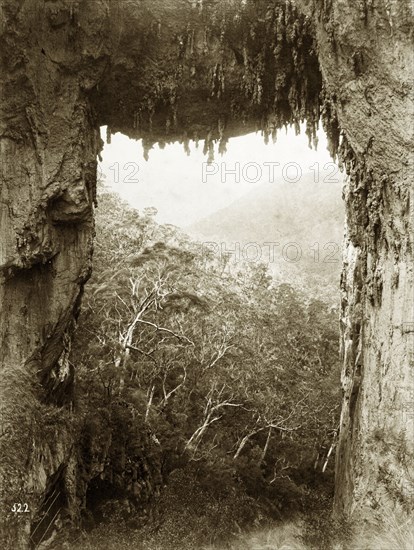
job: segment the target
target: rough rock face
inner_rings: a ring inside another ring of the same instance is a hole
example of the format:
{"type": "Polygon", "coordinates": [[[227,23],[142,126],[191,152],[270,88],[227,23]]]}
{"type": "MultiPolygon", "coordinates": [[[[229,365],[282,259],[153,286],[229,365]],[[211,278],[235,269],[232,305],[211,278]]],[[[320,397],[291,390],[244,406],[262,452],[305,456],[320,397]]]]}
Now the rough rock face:
{"type": "Polygon", "coordinates": [[[213,140],[219,140],[223,151],[227,138],[260,128],[266,138],[285,124],[307,121],[310,141],[314,138],[317,121],[322,118],[333,152],[343,160],[350,178],[345,191],[348,226],[342,283],[343,377],[344,397],[338,453],[336,508],[348,513],[398,499],[408,506],[413,493],[410,471],[413,372],[412,357],[414,341],[412,247],[412,120],[412,16],[409,0],[298,0],[297,7],[280,0],[269,2],[157,0],[2,0],[1,53],[1,124],[0,253],[1,429],[0,480],[6,543],[14,548],[28,544],[30,526],[52,487],[59,487],[61,502],[75,522],[80,504],[76,499],[76,457],[73,451],[72,400],[73,369],[67,358],[82,290],[91,266],[96,159],[100,149],[99,126],[106,124],[110,130],[144,138],[148,146],[157,141],[205,139],[205,152],[211,154],[213,140]],[[10,511],[14,502],[28,503],[29,513],[17,516],[10,511]]]}
{"type": "MultiPolygon", "coordinates": [[[[40,507],[44,495],[57,472],[70,463],[70,450],[73,444],[68,411],[60,409],[70,397],[73,375],[68,360],[71,333],[79,306],[81,290],[90,273],[93,230],[92,210],[96,177],[96,155],[99,147],[97,127],[87,95],[88,79],[99,76],[99,70],[90,67],[95,48],[93,28],[85,13],[85,32],[81,25],[77,30],[78,44],[75,49],[68,41],[69,13],[59,13],[59,4],[48,2],[3,2],[1,124],[2,177],[0,190],[1,228],[0,264],[1,268],[0,307],[2,448],[0,458],[1,465],[2,515],[10,527],[1,531],[10,538],[5,544],[15,547],[15,531],[40,507]],[[11,512],[13,503],[26,503],[30,512],[19,514],[11,512]]],[[[24,547],[26,533],[18,538],[24,547]]],[[[69,485],[69,466],[66,470],[69,485]]]]}
{"type": "Polygon", "coordinates": [[[327,2],[317,27],[317,36],[321,66],[328,93],[335,107],[339,125],[344,136],[339,154],[350,178],[345,190],[347,225],[342,282],[342,325],[344,362],[342,381],[344,394],[337,461],[336,492],[336,508],[350,513],[357,507],[374,508],[398,501],[411,511],[414,494],[414,480],[412,475],[414,391],[413,231],[413,96],[412,15],[408,2],[349,2],[342,0],[334,3],[327,2]]]}

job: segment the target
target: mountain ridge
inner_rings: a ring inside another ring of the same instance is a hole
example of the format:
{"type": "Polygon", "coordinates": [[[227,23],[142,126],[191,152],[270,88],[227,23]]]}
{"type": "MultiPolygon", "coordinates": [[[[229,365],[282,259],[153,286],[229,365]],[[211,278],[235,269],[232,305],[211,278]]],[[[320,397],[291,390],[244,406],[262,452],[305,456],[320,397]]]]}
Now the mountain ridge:
{"type": "Polygon", "coordinates": [[[339,280],[345,211],[341,191],[344,178],[340,173],[337,183],[315,183],[313,172],[302,175],[300,182],[291,183],[281,180],[271,183],[267,182],[227,206],[184,228],[191,237],[203,242],[216,243],[222,252],[228,251],[236,261],[241,260],[253,261],[252,252],[260,250],[259,259],[268,264],[270,271],[276,279],[292,281],[299,285],[310,284],[315,287],[328,286],[337,289],[339,285],[339,280]]]}

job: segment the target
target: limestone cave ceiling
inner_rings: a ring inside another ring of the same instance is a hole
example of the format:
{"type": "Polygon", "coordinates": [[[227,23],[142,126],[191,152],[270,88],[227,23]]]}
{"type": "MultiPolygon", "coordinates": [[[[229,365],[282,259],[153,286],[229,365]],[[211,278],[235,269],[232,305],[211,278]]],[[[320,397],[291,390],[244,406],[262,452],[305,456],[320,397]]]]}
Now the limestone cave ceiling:
{"type": "MultiPolygon", "coordinates": [[[[306,121],[310,141],[315,138],[315,130],[321,114],[330,130],[332,109],[323,106],[322,80],[318,62],[313,18],[305,15],[292,3],[284,1],[246,1],[239,0],[192,2],[187,0],[171,1],[124,0],[50,1],[44,3],[30,2],[4,2],[4,11],[7,15],[4,36],[4,64],[14,68],[15,78],[26,78],[26,92],[19,107],[30,112],[30,103],[42,101],[36,94],[36,86],[47,88],[45,76],[59,72],[64,80],[79,86],[86,99],[93,105],[97,125],[108,125],[111,132],[120,131],[131,137],[142,138],[147,143],[206,138],[208,150],[212,139],[222,139],[222,150],[228,137],[260,129],[267,137],[286,124],[293,124],[298,128],[300,122],[306,121]],[[12,32],[13,23],[19,22],[19,33],[12,32]]],[[[338,136],[334,128],[329,134],[334,149],[338,136]]],[[[45,96],[53,91],[64,96],[67,90],[44,90],[45,96]]],[[[33,126],[28,112],[28,125],[33,126]]]]}

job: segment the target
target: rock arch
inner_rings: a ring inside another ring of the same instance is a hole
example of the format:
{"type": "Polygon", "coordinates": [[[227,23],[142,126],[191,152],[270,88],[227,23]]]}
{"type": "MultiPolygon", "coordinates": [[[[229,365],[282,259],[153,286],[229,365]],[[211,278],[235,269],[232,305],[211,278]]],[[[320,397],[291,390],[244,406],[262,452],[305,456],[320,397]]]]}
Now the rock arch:
{"type": "MultiPolygon", "coordinates": [[[[309,140],[313,141],[319,117],[324,123],[333,155],[345,164],[349,179],[345,191],[347,222],[342,283],[343,406],[337,464],[336,509],[349,513],[388,501],[387,484],[405,501],[413,497],[412,475],[404,467],[392,441],[402,436],[408,448],[414,371],[413,264],[412,124],[412,14],[409,0],[326,0],[218,1],[209,0],[2,0],[1,41],[2,106],[1,117],[0,260],[1,424],[3,449],[0,463],[3,507],[22,499],[35,512],[51,478],[65,464],[69,499],[75,479],[70,433],[64,429],[45,438],[49,422],[42,414],[43,403],[54,403],[58,411],[63,387],[72,383],[68,351],[85,281],[91,270],[97,156],[101,148],[99,126],[106,124],[111,132],[120,131],[147,143],[202,139],[209,154],[213,140],[219,140],[224,150],[227,138],[261,128],[266,138],[285,125],[306,121],[309,140]]],[[[24,523],[6,513],[8,541],[25,539],[24,523]]]]}

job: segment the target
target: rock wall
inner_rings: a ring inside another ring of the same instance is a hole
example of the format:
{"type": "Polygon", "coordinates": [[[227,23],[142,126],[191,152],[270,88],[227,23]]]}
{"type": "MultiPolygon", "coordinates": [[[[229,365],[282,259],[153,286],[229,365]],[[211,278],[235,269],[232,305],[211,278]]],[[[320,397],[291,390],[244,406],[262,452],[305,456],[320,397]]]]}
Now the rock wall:
{"type": "Polygon", "coordinates": [[[1,235],[0,256],[1,278],[0,294],[1,388],[1,431],[0,476],[3,526],[0,530],[6,538],[6,547],[26,547],[30,525],[56,473],[69,465],[73,438],[71,431],[71,392],[73,372],[68,360],[71,335],[80,303],[82,287],[90,274],[93,231],[93,213],[97,160],[100,141],[97,124],[87,94],[91,82],[99,77],[100,69],[90,64],[95,55],[94,26],[97,15],[83,21],[71,38],[67,27],[73,13],[58,11],[59,4],[48,2],[12,2],[2,2],[1,64],[2,68],[1,158],[0,219],[1,235]],[[28,513],[13,512],[14,503],[27,504],[28,513]],[[69,40],[77,38],[77,46],[69,40]]]}
{"type": "Polygon", "coordinates": [[[344,192],[347,215],[347,233],[344,250],[344,263],[341,286],[342,295],[343,403],[337,459],[336,486],[336,510],[351,513],[357,508],[371,510],[400,503],[407,510],[413,509],[414,481],[412,466],[414,434],[414,392],[413,229],[413,73],[412,14],[409,2],[339,2],[327,2],[318,14],[317,37],[320,63],[328,96],[332,102],[342,135],[339,157],[345,165],[349,180],[344,192]]]}
{"type": "Polygon", "coordinates": [[[83,286],[91,267],[96,160],[100,149],[99,126],[106,124],[109,129],[144,139],[146,143],[203,139],[205,152],[211,156],[213,140],[218,140],[223,152],[227,138],[261,128],[266,139],[287,123],[298,125],[306,119],[309,139],[313,142],[319,118],[323,120],[334,156],[338,153],[350,177],[345,192],[347,211],[347,234],[342,282],[343,378],[344,399],[337,462],[336,508],[350,514],[355,508],[372,508],[383,502],[401,500],[406,506],[413,494],[409,461],[413,370],[412,263],[412,131],[409,115],[412,111],[412,15],[409,1],[385,0],[301,0],[295,5],[278,0],[271,2],[156,0],[1,0],[1,126],[0,251],[1,431],[0,480],[6,545],[26,547],[38,511],[55,481],[66,495],[62,502],[75,522],[78,513],[72,401],[73,369],[67,357],[83,286]],[[29,513],[17,515],[11,511],[13,503],[28,503],[29,513]]]}

